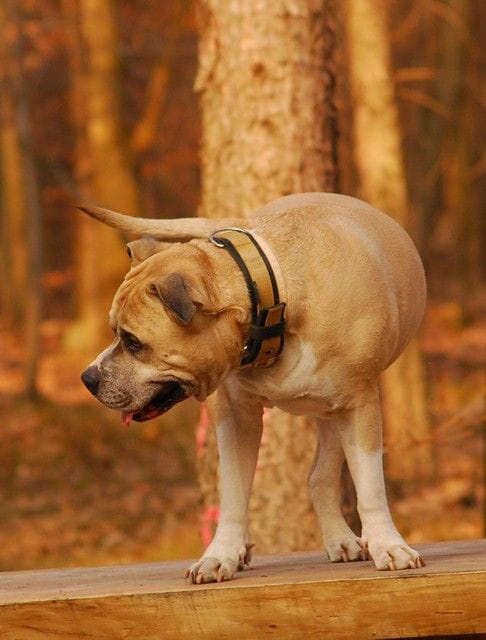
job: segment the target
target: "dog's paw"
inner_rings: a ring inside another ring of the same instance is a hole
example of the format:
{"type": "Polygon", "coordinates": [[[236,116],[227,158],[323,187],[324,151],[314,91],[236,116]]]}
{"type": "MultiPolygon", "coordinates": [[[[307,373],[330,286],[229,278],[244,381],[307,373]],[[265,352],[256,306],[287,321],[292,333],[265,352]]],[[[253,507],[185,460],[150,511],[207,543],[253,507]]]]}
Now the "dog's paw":
{"type": "Polygon", "coordinates": [[[377,541],[369,540],[368,544],[369,554],[378,570],[389,570],[410,569],[419,568],[425,566],[425,562],[418,552],[406,544],[402,538],[388,541],[381,540],[377,541]]]}
{"type": "Polygon", "coordinates": [[[192,565],[186,572],[185,577],[190,579],[193,584],[200,584],[212,582],[219,582],[232,579],[237,570],[241,570],[250,564],[252,544],[247,544],[237,550],[229,550],[213,548],[209,547],[203,557],[192,565]]]}
{"type": "Polygon", "coordinates": [[[327,540],[325,546],[329,559],[333,562],[344,562],[361,560],[365,560],[368,558],[366,545],[363,544],[362,541],[350,531],[343,535],[327,540]]]}

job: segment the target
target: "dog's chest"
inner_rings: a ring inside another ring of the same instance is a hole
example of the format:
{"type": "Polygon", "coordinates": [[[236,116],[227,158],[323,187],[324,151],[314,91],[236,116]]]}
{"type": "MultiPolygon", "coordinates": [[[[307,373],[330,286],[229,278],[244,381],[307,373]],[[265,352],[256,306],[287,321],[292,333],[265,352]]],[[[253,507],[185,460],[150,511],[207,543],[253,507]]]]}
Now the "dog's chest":
{"type": "Polygon", "coordinates": [[[264,407],[271,407],[275,406],[284,411],[290,414],[298,416],[302,416],[321,417],[334,412],[333,402],[327,398],[323,397],[315,397],[305,394],[303,396],[286,399],[279,399],[274,402],[267,398],[262,398],[262,403],[264,407]]]}
{"type": "Polygon", "coordinates": [[[292,363],[285,366],[271,367],[264,369],[245,369],[238,376],[240,383],[245,389],[259,398],[265,407],[276,406],[284,411],[296,415],[302,415],[319,416],[334,411],[339,403],[339,392],[332,375],[327,375],[320,367],[311,344],[303,342],[299,344],[299,355],[292,363]]]}

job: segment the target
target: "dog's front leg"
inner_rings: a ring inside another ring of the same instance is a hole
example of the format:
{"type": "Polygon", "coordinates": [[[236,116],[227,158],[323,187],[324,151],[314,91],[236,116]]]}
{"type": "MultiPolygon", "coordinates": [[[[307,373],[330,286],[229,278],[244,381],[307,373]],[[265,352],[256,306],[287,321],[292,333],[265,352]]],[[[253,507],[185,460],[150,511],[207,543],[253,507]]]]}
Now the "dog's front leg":
{"type": "Polygon", "coordinates": [[[247,559],[246,535],[248,523],[247,514],[250,493],[257,461],[262,432],[262,406],[260,402],[240,389],[235,380],[229,380],[217,390],[217,439],[220,463],[221,515],[214,538],[199,561],[193,564],[188,571],[188,575],[195,584],[231,579],[237,569],[242,568],[247,559]]]}
{"type": "Polygon", "coordinates": [[[340,420],[342,443],[356,489],[358,501],[358,510],[362,524],[362,544],[368,547],[369,553],[378,569],[401,569],[422,567],[424,563],[418,552],[408,546],[396,529],[390,514],[386,497],[382,460],[382,427],[378,388],[375,386],[358,399],[358,406],[340,420]]]}

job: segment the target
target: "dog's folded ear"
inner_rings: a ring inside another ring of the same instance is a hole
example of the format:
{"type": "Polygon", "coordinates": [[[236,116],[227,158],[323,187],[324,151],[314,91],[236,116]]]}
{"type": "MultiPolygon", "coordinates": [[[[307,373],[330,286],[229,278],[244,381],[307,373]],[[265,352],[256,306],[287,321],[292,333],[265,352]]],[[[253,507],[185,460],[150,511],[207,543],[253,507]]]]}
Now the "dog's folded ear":
{"type": "Polygon", "coordinates": [[[204,306],[205,302],[205,295],[191,284],[186,277],[177,272],[173,272],[164,277],[162,280],[155,282],[151,285],[152,292],[157,294],[160,298],[170,316],[179,324],[186,326],[190,323],[198,307],[204,306]]]}
{"type": "Polygon", "coordinates": [[[161,251],[168,246],[168,243],[160,242],[152,236],[146,235],[139,239],[128,243],[126,246],[127,253],[132,261],[132,267],[137,265],[149,257],[161,251]]]}

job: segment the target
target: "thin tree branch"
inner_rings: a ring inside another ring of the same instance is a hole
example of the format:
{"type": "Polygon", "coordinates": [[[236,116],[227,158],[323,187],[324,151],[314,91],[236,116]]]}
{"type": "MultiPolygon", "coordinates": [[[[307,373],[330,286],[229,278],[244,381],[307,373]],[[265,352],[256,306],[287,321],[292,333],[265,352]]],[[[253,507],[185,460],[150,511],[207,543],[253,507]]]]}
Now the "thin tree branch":
{"type": "Polygon", "coordinates": [[[439,101],[427,94],[418,90],[401,87],[397,87],[397,94],[398,97],[428,109],[437,115],[448,121],[453,121],[453,115],[450,110],[443,106],[439,101]]]}

